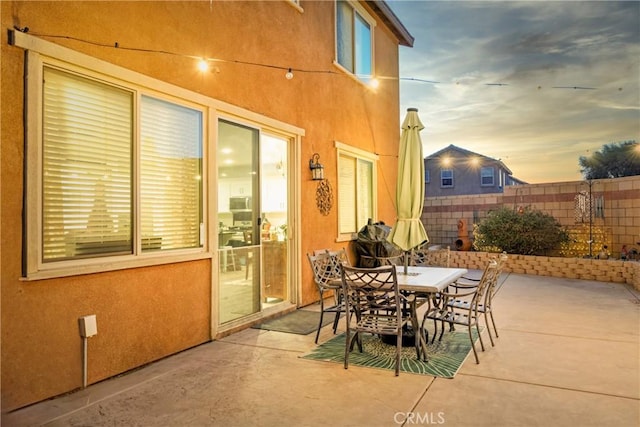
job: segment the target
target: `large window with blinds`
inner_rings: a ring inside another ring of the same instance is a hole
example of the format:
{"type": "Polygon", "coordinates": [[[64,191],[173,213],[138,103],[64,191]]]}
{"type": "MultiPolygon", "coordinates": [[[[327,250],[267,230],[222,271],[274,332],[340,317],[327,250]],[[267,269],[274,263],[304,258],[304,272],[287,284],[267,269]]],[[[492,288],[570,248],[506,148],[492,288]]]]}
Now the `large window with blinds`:
{"type": "Polygon", "coordinates": [[[339,225],[339,236],[340,240],[351,239],[353,234],[366,225],[369,219],[376,217],[375,189],[377,156],[342,144],[337,144],[338,148],[338,203],[339,225]]]}
{"type": "Polygon", "coordinates": [[[62,69],[46,66],[43,70],[42,103],[42,164],[40,172],[42,209],[41,242],[41,263],[47,263],[108,256],[141,255],[149,252],[201,248],[203,239],[202,165],[203,155],[203,111],[195,107],[144,94],[139,88],[108,82],[62,69]]]}

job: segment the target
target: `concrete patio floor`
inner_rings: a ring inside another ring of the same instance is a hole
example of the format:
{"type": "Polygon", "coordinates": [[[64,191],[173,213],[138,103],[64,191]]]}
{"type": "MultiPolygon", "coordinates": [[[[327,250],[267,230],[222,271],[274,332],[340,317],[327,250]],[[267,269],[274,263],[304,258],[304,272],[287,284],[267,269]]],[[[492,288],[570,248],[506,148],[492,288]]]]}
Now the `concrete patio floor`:
{"type": "MultiPolygon", "coordinates": [[[[500,336],[494,348],[489,345],[480,355],[480,365],[469,355],[454,380],[404,373],[395,378],[392,371],[352,366],[346,371],[341,364],[316,361],[299,358],[314,348],[314,333],[306,336],[251,329],[188,350],[127,374],[91,386],[86,389],[1,416],[3,426],[288,426],[404,426],[441,424],[451,426],[622,426],[636,427],[640,425],[640,293],[627,285],[503,273],[500,288],[494,303],[500,336]]],[[[321,333],[320,342],[328,340],[333,334],[328,325],[321,333]]]]}

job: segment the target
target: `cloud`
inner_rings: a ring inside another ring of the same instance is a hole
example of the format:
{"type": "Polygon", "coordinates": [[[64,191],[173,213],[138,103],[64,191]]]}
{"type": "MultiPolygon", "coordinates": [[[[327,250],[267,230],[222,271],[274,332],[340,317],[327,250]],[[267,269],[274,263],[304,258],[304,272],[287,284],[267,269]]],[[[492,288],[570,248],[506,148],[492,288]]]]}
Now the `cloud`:
{"type": "Polygon", "coordinates": [[[580,179],[577,158],[588,150],[595,151],[606,143],[631,139],[640,140],[640,2],[474,2],[390,1],[390,5],[415,38],[414,48],[400,49],[400,76],[441,82],[437,84],[400,81],[401,112],[408,106],[418,107],[426,129],[422,132],[426,155],[452,144],[503,160],[516,176],[530,182],[547,182],[550,175],[565,180],[580,179]],[[574,87],[589,87],[595,90],[568,89],[574,87]],[[505,86],[491,86],[498,82],[505,86]]]}

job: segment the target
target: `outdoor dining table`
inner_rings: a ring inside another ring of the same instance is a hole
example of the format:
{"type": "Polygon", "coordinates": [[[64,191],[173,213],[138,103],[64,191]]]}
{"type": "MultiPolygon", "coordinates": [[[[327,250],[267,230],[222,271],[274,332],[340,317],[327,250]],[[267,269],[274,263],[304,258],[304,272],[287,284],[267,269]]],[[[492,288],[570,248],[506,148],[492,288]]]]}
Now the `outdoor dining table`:
{"type": "Polygon", "coordinates": [[[409,266],[405,275],[403,266],[396,266],[396,272],[399,289],[402,291],[420,294],[435,294],[445,289],[468,272],[468,270],[463,268],[453,268],[422,266],[409,266]]]}
{"type": "MultiPolygon", "coordinates": [[[[434,305],[438,304],[437,297],[437,293],[442,291],[457,280],[466,274],[469,270],[462,268],[434,267],[430,266],[408,266],[406,272],[404,266],[396,266],[396,273],[399,290],[406,294],[415,294],[416,297],[425,299],[429,307],[428,310],[434,305]]],[[[413,339],[417,338],[421,341],[419,347],[426,350],[426,342],[422,330],[416,335],[414,330],[409,335],[413,335],[413,339]]],[[[417,317],[417,313],[412,313],[413,316],[417,317]]],[[[426,361],[426,353],[424,357],[426,361]]]]}

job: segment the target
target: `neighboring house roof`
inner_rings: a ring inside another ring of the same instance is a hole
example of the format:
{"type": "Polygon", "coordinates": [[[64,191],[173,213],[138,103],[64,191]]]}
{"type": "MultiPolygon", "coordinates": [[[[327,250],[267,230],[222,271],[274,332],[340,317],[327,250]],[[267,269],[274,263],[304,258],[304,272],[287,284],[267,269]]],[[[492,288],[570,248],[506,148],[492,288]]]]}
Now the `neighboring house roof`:
{"type": "MultiPolygon", "coordinates": [[[[512,172],[501,160],[492,158],[481,154],[477,153],[458,147],[454,145],[450,145],[440,150],[426,157],[425,156],[425,160],[432,160],[436,159],[446,153],[452,151],[456,151],[467,157],[477,157],[485,159],[494,162],[498,163],[501,168],[511,176],[512,172]]],[[[524,183],[524,182],[511,177],[511,179],[524,183]]]]}
{"type": "Polygon", "coordinates": [[[382,20],[399,40],[399,44],[408,47],[413,47],[414,38],[390,8],[385,1],[379,0],[366,0],[365,3],[369,5],[373,10],[382,20]]]}

